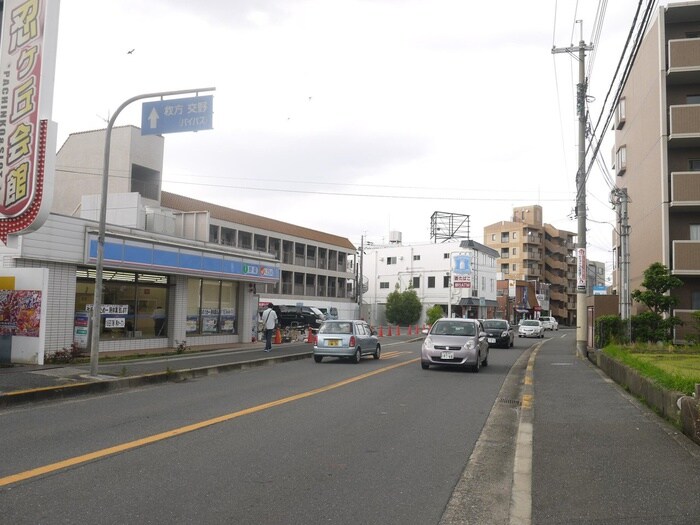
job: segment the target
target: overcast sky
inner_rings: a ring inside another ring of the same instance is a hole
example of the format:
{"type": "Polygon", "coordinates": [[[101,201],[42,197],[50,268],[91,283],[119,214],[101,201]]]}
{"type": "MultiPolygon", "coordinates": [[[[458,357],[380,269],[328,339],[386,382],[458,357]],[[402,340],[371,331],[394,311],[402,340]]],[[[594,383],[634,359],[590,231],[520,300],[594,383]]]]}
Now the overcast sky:
{"type": "MultiPolygon", "coordinates": [[[[164,190],[346,237],[359,246],[361,235],[373,243],[388,239],[389,231],[401,231],[404,243],[430,242],[430,217],[435,211],[469,214],[472,238],[483,243],[483,226],[510,219],[513,206],[541,204],[546,223],[577,233],[577,223],[573,216],[577,157],[575,95],[579,64],[569,54],[552,54],[552,47],[566,47],[581,40],[591,43],[599,0],[558,0],[478,2],[459,0],[232,0],[61,0],[53,119],[59,123],[59,148],[70,133],[103,128],[113,111],[128,98],[144,93],[214,86],[214,130],[165,135],[164,190]]],[[[595,53],[586,58],[592,65],[589,88],[591,117],[597,120],[639,1],[617,0],[608,4],[595,53]]],[[[614,215],[608,202],[609,189],[600,170],[595,167],[588,180],[589,258],[612,264],[610,236],[614,215]]],[[[121,113],[115,125],[140,125],[140,101],[121,113]]],[[[610,167],[612,132],[602,153],[610,167]]]]}

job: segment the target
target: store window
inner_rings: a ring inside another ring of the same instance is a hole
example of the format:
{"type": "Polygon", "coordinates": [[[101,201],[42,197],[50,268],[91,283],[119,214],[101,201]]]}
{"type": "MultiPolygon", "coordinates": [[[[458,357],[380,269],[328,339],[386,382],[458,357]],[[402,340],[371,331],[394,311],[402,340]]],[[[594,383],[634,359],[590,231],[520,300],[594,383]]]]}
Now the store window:
{"type": "MultiPolygon", "coordinates": [[[[100,340],[132,338],[168,337],[168,277],[162,275],[103,270],[103,287],[102,308],[104,312],[101,316],[100,327],[100,340]]],[[[75,305],[76,311],[91,311],[94,300],[95,278],[95,269],[79,268],[76,274],[76,290],[75,305]]]]}
{"type": "Polygon", "coordinates": [[[188,335],[199,334],[237,334],[236,298],[238,289],[238,283],[225,281],[190,278],[187,283],[187,322],[186,331],[188,335]]]}

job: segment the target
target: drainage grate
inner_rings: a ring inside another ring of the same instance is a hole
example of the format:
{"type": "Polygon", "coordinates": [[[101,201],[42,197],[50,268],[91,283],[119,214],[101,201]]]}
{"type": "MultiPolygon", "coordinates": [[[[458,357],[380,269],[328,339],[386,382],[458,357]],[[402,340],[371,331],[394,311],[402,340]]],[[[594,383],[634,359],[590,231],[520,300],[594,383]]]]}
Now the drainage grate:
{"type": "Polygon", "coordinates": [[[508,405],[519,406],[521,405],[521,401],[517,399],[510,399],[500,398],[498,399],[499,403],[507,404],[508,405]]]}

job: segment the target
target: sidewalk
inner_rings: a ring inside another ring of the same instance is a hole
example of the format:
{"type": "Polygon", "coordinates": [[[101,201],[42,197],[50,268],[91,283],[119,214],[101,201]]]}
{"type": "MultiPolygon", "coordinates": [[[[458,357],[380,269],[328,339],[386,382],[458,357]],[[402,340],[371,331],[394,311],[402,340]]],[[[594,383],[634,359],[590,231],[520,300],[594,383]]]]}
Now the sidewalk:
{"type": "Polygon", "coordinates": [[[532,523],[541,524],[575,523],[580,524],[691,524],[700,521],[700,499],[698,491],[700,476],[700,448],[680,432],[627,393],[587,360],[577,358],[570,338],[550,340],[539,349],[534,366],[534,408],[532,482],[532,523]]]}
{"type": "MultiPolygon", "coordinates": [[[[313,344],[305,342],[291,342],[274,345],[271,353],[263,352],[264,342],[203,346],[194,351],[181,354],[174,353],[172,348],[141,350],[137,358],[133,352],[112,352],[100,356],[97,377],[90,376],[90,361],[84,363],[0,366],[0,408],[20,403],[52,399],[88,393],[96,393],[123,388],[131,388],[159,382],[183,380],[231,370],[266,365],[278,362],[308,358],[313,353],[313,344]],[[121,356],[122,360],[108,359],[121,356]]],[[[407,335],[380,338],[381,344],[411,339],[407,335]]]]}

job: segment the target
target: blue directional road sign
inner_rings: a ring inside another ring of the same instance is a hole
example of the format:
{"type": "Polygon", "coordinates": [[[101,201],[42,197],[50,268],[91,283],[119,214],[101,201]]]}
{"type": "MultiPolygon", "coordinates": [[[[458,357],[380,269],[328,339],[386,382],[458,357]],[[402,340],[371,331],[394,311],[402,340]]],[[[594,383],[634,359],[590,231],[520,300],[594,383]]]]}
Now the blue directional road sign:
{"type": "Polygon", "coordinates": [[[212,117],[213,95],[145,102],[142,108],[142,135],[197,131],[211,129],[213,128],[212,117]]]}

